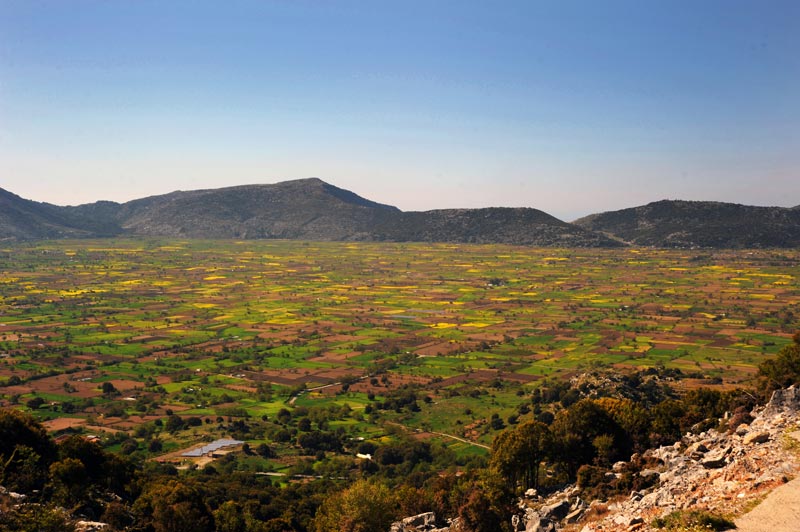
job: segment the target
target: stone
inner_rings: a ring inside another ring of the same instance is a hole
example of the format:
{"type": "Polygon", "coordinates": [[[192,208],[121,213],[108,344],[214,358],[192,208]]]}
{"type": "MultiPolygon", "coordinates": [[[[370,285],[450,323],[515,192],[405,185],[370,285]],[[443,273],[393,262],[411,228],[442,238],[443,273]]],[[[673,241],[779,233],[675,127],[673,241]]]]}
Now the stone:
{"type": "Polygon", "coordinates": [[[687,449],[686,454],[691,455],[696,453],[703,454],[707,453],[709,450],[707,446],[702,442],[697,442],[690,445],[687,449]]]}
{"type": "Polygon", "coordinates": [[[576,497],[572,504],[570,508],[572,511],[579,509],[583,509],[587,508],[587,505],[585,501],[578,497],[576,497]]]}
{"type": "Polygon", "coordinates": [[[525,532],[556,532],[557,530],[556,526],[553,522],[546,519],[540,519],[535,521],[529,522],[525,532]]]}
{"type": "Polygon", "coordinates": [[[571,505],[567,499],[564,499],[560,501],[549,505],[543,506],[540,509],[540,514],[543,520],[555,520],[557,521],[563,519],[569,513],[571,505]]]}
{"type": "Polygon", "coordinates": [[[764,443],[770,440],[770,436],[769,432],[762,431],[760,432],[751,432],[745,435],[743,439],[743,442],[745,445],[758,444],[764,443]]]}
{"type": "Polygon", "coordinates": [[[615,516],[612,520],[616,525],[627,527],[638,522],[637,519],[640,519],[624,513],[615,516]]]}
{"type": "Polygon", "coordinates": [[[701,463],[704,468],[709,469],[716,469],[724,467],[727,461],[727,456],[731,448],[725,448],[712,452],[705,456],[701,463]]]}
{"type": "Polygon", "coordinates": [[[566,523],[571,524],[577,523],[585,511],[581,508],[575,510],[568,514],[565,518],[566,523]]]}
{"type": "Polygon", "coordinates": [[[643,528],[644,524],[644,520],[640,517],[635,517],[630,520],[627,529],[630,532],[635,531],[643,528]]]}
{"type": "Polygon", "coordinates": [[[109,526],[107,523],[81,520],[75,523],[75,530],[78,532],[95,532],[105,530],[109,526]]]}
{"type": "Polygon", "coordinates": [[[768,404],[762,414],[764,416],[774,416],[785,411],[794,413],[800,410],[800,389],[793,386],[787,389],[777,390],[774,392],[768,404]]]}
{"type": "Polygon", "coordinates": [[[432,512],[427,512],[413,516],[408,517],[402,520],[402,524],[407,527],[422,528],[430,528],[435,527],[435,514],[432,512]]]}
{"type": "Polygon", "coordinates": [[[647,478],[654,476],[660,476],[659,472],[652,469],[644,469],[638,473],[640,477],[647,478]]]}

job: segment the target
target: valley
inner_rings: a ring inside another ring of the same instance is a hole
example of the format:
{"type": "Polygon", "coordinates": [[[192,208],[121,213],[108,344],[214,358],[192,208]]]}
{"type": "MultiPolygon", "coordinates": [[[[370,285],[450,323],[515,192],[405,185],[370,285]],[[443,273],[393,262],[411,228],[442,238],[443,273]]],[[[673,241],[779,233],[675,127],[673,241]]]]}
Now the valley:
{"type": "MultiPolygon", "coordinates": [[[[639,249],[611,250],[561,250],[455,244],[339,243],[274,241],[101,240],[44,242],[1,249],[0,377],[4,402],[33,412],[52,430],[77,429],[94,433],[133,436],[140,452],[157,456],[210,438],[220,417],[272,418],[288,408],[346,410],[328,426],[345,428],[353,438],[374,438],[400,426],[441,442],[459,454],[484,453],[498,431],[517,416],[524,397],[549,379],[563,381],[587,372],[680,371],[668,386],[683,390],[709,386],[722,390],[751,385],[759,363],[790,342],[797,321],[800,287],[795,276],[798,253],[787,251],[717,252],[709,253],[639,249]],[[206,422],[184,431],[166,432],[154,453],[146,450],[153,433],[141,429],[169,415],[206,422]],[[406,404],[377,407],[406,395],[406,404]]],[[[294,462],[286,460],[262,465],[284,471],[294,462]]]]}

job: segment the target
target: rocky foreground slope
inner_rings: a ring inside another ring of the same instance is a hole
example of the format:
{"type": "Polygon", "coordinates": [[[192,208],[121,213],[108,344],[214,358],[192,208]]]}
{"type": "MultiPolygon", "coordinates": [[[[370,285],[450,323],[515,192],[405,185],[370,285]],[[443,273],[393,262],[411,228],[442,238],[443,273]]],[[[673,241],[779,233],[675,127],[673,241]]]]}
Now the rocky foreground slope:
{"type": "Polygon", "coordinates": [[[649,525],[654,518],[676,510],[701,509],[724,515],[737,515],[750,508],[771,490],[787,482],[800,471],[797,449],[797,440],[791,435],[800,429],[800,390],[792,388],[775,392],[768,406],[754,413],[755,419],[748,425],[740,425],[732,434],[714,430],[686,437],[672,446],[648,451],[664,465],[654,470],[644,470],[640,474],[659,474],[658,486],[646,492],[634,492],[628,498],[608,505],[606,514],[582,527],[582,532],[629,530],[652,530],[649,525]]]}
{"type": "MultiPolygon", "coordinates": [[[[519,501],[520,514],[513,519],[514,528],[520,532],[572,532],[651,531],[653,520],[676,511],[704,510],[718,515],[737,516],[751,508],[773,489],[786,483],[800,471],[797,434],[800,429],[800,389],[793,388],[776,391],[768,405],[753,412],[753,421],[749,424],[741,424],[733,432],[712,430],[695,435],[688,435],[673,445],[647,451],[642,457],[634,456],[631,461],[644,461],[659,465],[640,471],[639,476],[656,477],[654,487],[632,493],[627,497],[610,502],[590,501],[581,497],[581,490],[574,486],[544,498],[531,494],[519,501]]],[[[442,532],[456,532],[459,526],[435,529],[433,514],[422,514],[394,524],[391,532],[407,532],[424,530],[442,532]]],[[[630,465],[622,462],[615,464],[612,474],[618,475],[630,465]]]]}

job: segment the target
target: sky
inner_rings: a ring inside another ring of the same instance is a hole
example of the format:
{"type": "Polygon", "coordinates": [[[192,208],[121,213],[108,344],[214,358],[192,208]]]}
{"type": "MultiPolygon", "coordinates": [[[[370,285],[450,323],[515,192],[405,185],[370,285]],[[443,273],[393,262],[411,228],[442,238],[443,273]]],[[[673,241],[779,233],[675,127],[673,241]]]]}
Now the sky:
{"type": "Polygon", "coordinates": [[[65,205],[105,200],[123,201],[167,192],[316,177],[369,199],[411,210],[488,206],[535,207],[567,221],[589,213],[635,206],[662,199],[716,200],[756,205],[800,205],[800,3],[795,0],[552,0],[493,1],[201,0],[0,0],[0,187],[29,199],[65,205]]]}

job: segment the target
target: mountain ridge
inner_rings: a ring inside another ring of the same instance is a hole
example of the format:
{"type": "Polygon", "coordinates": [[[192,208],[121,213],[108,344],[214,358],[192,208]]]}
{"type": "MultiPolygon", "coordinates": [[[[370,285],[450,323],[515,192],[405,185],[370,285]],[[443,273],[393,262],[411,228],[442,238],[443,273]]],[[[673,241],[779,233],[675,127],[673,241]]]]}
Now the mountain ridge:
{"type": "Polygon", "coordinates": [[[764,207],[712,201],[661,200],[641,206],[594,214],[572,221],[576,225],[617,238],[629,245],[684,248],[736,248],[795,247],[800,246],[800,208],[764,207]]]}
{"type": "Polygon", "coordinates": [[[496,243],[550,247],[605,247],[634,246],[686,248],[735,248],[800,247],[800,207],[759,207],[714,201],[662,200],[631,208],[592,214],[568,223],[538,209],[527,207],[499,207],[418,211],[403,211],[394,206],[376,202],[315,177],[269,184],[250,184],[212,189],[180,190],[124,202],[102,201],[74,206],[60,206],[28,200],[0,188],[0,240],[21,240],[139,236],[216,239],[292,239],[301,240],[496,243]]]}
{"type": "Polygon", "coordinates": [[[398,241],[496,243],[540,246],[583,247],[616,247],[620,244],[594,232],[572,225],[534,208],[448,209],[418,212],[405,212],[393,206],[375,202],[315,177],[264,185],[242,185],[222,188],[172,192],[121,203],[102,201],[83,205],[63,207],[32,202],[9,193],[8,204],[16,208],[0,222],[0,238],[28,239],[118,236],[149,236],[220,239],[287,239],[343,241],[398,241]],[[41,223],[20,225],[29,210],[35,212],[41,223]]]}

